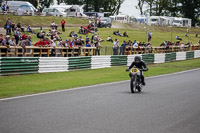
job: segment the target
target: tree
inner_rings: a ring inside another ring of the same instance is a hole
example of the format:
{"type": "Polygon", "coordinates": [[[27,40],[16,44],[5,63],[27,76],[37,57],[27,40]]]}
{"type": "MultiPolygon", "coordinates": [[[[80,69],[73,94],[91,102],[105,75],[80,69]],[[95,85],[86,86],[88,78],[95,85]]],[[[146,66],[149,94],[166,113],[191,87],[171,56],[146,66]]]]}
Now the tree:
{"type": "Polygon", "coordinates": [[[137,3],[136,9],[139,9],[140,11],[140,15],[143,15],[144,14],[143,9],[143,7],[145,0],[138,0],[138,5],[137,3]]]}

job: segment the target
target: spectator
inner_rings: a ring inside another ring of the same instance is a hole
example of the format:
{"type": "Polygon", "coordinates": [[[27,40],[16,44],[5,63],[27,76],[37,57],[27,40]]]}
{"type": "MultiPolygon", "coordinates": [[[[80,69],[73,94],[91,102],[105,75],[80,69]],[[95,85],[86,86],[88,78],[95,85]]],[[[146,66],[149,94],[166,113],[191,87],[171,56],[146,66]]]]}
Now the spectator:
{"type": "Polygon", "coordinates": [[[20,38],[21,33],[19,28],[17,28],[14,33],[14,36],[16,41],[16,45],[18,45],[20,38]]]}
{"type": "Polygon", "coordinates": [[[27,32],[32,32],[30,33],[36,34],[30,25],[27,27],[27,32]]]}
{"type": "Polygon", "coordinates": [[[107,39],[107,41],[113,42],[112,38],[111,37],[110,35],[107,39]]]}
{"type": "Polygon", "coordinates": [[[28,38],[28,46],[31,46],[31,35],[28,35],[27,40],[28,38]]]}
{"type": "Polygon", "coordinates": [[[0,45],[1,45],[4,39],[3,34],[0,34],[0,45]]]}
{"type": "MultiPolygon", "coordinates": [[[[4,40],[3,38],[2,44],[0,45],[5,46],[8,48],[1,49],[2,54],[3,53],[7,53],[5,52],[10,51],[9,46],[10,48],[10,36],[8,34],[5,38],[4,40]]],[[[3,54],[2,56],[4,56],[3,54]]]]}
{"type": "Polygon", "coordinates": [[[129,37],[126,31],[123,33],[124,38],[125,37],[129,37]]]}
{"type": "Polygon", "coordinates": [[[113,55],[118,55],[119,42],[116,38],[115,41],[113,43],[113,55]]]}
{"type": "Polygon", "coordinates": [[[8,18],[6,22],[6,27],[5,25],[6,29],[6,33],[7,35],[11,35],[11,29],[12,23],[9,17],[8,18]]]}
{"type": "Polygon", "coordinates": [[[95,43],[96,51],[96,55],[100,56],[100,48],[102,47],[100,43],[100,41],[98,41],[95,43]]]}
{"type": "Polygon", "coordinates": [[[118,55],[124,55],[124,51],[126,46],[126,41],[124,41],[120,47],[120,54],[118,55]]]}
{"type": "Polygon", "coordinates": [[[65,24],[66,22],[63,18],[61,22],[62,30],[64,33],[65,31],[65,24]]]}
{"type": "Polygon", "coordinates": [[[23,39],[21,40],[26,40],[27,39],[27,35],[24,33],[21,38],[23,39]]]}
{"type": "Polygon", "coordinates": [[[15,39],[14,35],[9,41],[10,46],[16,46],[15,39]]]}
{"type": "Polygon", "coordinates": [[[149,32],[148,35],[148,42],[150,42],[152,38],[152,32],[149,32]]]}
{"type": "Polygon", "coordinates": [[[7,4],[6,9],[6,11],[9,12],[9,6],[7,4]]]}
{"type": "MultiPolygon", "coordinates": [[[[91,41],[87,43],[86,46],[87,47],[91,47],[91,41]]],[[[86,49],[86,52],[91,51],[91,50],[86,49]]],[[[87,56],[90,54],[86,53],[86,57],[87,56]]]]}
{"type": "Polygon", "coordinates": [[[89,38],[87,34],[85,39],[86,45],[89,41],[89,38]]]}
{"type": "Polygon", "coordinates": [[[19,46],[22,46],[24,48],[27,46],[29,46],[29,40],[27,39],[23,40],[19,43],[19,46]]]}
{"type": "Polygon", "coordinates": [[[182,41],[182,38],[179,38],[179,36],[176,36],[176,39],[180,41],[182,41]]]}
{"type": "Polygon", "coordinates": [[[4,4],[1,8],[4,13],[6,10],[6,5],[4,4]]]}
{"type": "Polygon", "coordinates": [[[34,46],[44,46],[45,44],[44,39],[41,38],[39,41],[34,44],[34,46]]]}
{"type": "Polygon", "coordinates": [[[99,16],[98,23],[98,27],[101,27],[101,20],[99,16]]]}
{"type": "Polygon", "coordinates": [[[37,34],[37,38],[44,38],[45,35],[43,33],[39,32],[37,34]]]}
{"type": "Polygon", "coordinates": [[[54,49],[51,50],[51,57],[54,57],[56,54],[55,48],[56,46],[56,39],[53,39],[51,42],[50,46],[54,48],[54,49]]]}
{"type": "Polygon", "coordinates": [[[134,43],[133,47],[136,48],[138,47],[139,43],[138,41],[134,43]]]}

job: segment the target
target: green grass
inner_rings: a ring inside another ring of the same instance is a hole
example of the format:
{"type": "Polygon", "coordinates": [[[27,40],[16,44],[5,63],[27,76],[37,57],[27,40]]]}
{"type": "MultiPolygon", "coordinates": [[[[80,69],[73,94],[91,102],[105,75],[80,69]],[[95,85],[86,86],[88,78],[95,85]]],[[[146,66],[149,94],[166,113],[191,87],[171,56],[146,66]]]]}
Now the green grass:
{"type": "MultiPolygon", "coordinates": [[[[36,74],[25,75],[13,76],[4,76],[0,77],[0,98],[10,97],[29,94],[44,92],[51,91],[66,89],[83,86],[93,85],[96,84],[112,82],[117,81],[128,80],[129,78],[128,74],[129,73],[125,72],[126,66],[122,66],[120,67],[116,67],[100,69],[92,70],[75,71],[69,72],[52,73],[36,74]]],[[[191,60],[161,64],[159,64],[149,65],[149,71],[144,73],[146,77],[158,75],[171,73],[186,70],[195,68],[199,68],[200,64],[200,59],[193,59],[195,60],[191,60]]]]}
{"type": "MultiPolygon", "coordinates": [[[[60,23],[62,19],[62,17],[43,16],[42,17],[38,16],[21,16],[5,15],[0,15],[0,27],[3,27],[4,26],[6,21],[9,16],[11,20],[11,22],[16,24],[20,22],[22,25],[22,26],[26,27],[26,26],[30,25],[34,27],[40,27],[42,25],[45,27],[49,27],[51,22],[53,21],[60,26],[60,23]]],[[[66,22],[66,24],[69,24],[73,26],[74,25],[75,27],[78,23],[78,25],[83,24],[88,24],[88,20],[84,19],[76,18],[65,18],[66,22]]]]}
{"type": "MultiPolygon", "coordinates": [[[[97,33],[98,33],[100,37],[104,40],[106,40],[108,36],[111,36],[113,40],[117,38],[120,42],[120,46],[123,42],[124,41],[129,41],[129,40],[133,41],[135,40],[143,42],[147,42],[147,39],[146,32],[142,30],[128,29],[120,29],[119,28],[120,33],[123,33],[125,31],[128,33],[129,37],[130,38],[125,37],[121,37],[113,35],[113,32],[119,29],[116,29],[110,28],[112,29],[106,28],[99,28],[97,33]]],[[[168,40],[169,41],[171,41],[171,32],[165,32],[157,31],[153,31],[153,37],[151,42],[153,46],[160,46],[161,43],[168,40]]],[[[74,32],[78,33],[79,28],[71,27],[67,27],[66,30],[66,32],[59,35],[63,40],[70,39],[69,34],[72,31],[76,31],[74,32]]],[[[183,42],[187,43],[188,41],[188,37],[185,37],[185,33],[181,32],[176,32],[174,33],[173,34],[172,41],[175,42],[176,42],[176,35],[177,35],[183,39],[183,42]]],[[[189,41],[192,42],[194,43],[192,44],[197,44],[198,40],[200,40],[200,38],[196,38],[195,35],[196,34],[190,34],[190,38],[189,41]]],[[[103,46],[110,46],[114,45],[110,42],[104,41],[100,44],[103,46]]],[[[36,35],[32,35],[32,37],[33,43],[37,42],[40,39],[36,38],[36,35]]],[[[83,39],[85,39],[85,35],[78,34],[80,35],[77,36],[82,36],[83,39]]],[[[91,38],[93,34],[89,34],[90,39],[91,38]]],[[[61,28],[57,29],[61,32],[61,28]]],[[[48,30],[44,30],[47,32],[48,32],[48,30]]],[[[38,31],[37,29],[36,31],[38,31]]]]}

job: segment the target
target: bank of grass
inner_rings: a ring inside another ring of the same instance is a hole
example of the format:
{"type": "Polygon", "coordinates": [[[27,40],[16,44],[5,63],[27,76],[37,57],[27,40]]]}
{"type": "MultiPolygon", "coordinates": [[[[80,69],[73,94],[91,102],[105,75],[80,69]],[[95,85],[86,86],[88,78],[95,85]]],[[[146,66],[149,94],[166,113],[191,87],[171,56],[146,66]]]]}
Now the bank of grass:
{"type": "MultiPolygon", "coordinates": [[[[13,76],[4,76],[0,77],[0,98],[3,98],[16,96],[29,94],[45,92],[59,90],[67,89],[77,87],[105,83],[126,80],[130,79],[127,72],[125,72],[126,66],[119,66],[121,67],[116,67],[100,69],[92,70],[75,71],[69,72],[52,73],[36,74],[25,75],[13,76]]],[[[164,74],[172,73],[191,69],[198,68],[199,68],[200,64],[200,59],[195,59],[191,60],[176,62],[161,64],[159,64],[149,65],[149,71],[144,73],[146,77],[164,74]]]]}
{"type": "MultiPolygon", "coordinates": [[[[23,27],[30,25],[33,27],[40,27],[41,25],[45,27],[49,26],[52,21],[55,21],[55,23],[60,25],[60,23],[62,19],[62,17],[45,16],[21,16],[5,15],[0,15],[0,27],[3,27],[4,26],[6,21],[9,16],[11,20],[14,24],[21,23],[23,27]]],[[[77,18],[73,18],[69,17],[71,18],[65,18],[67,24],[73,26],[84,24],[88,24],[88,20],[84,19],[77,18]]]]}
{"type": "MultiPolygon", "coordinates": [[[[104,28],[98,28],[98,30],[97,34],[105,41],[101,42],[101,45],[104,46],[111,46],[112,48],[112,42],[107,42],[106,40],[108,36],[111,36],[113,40],[116,39],[118,39],[120,43],[120,46],[123,42],[124,41],[129,41],[129,40],[133,41],[135,40],[143,42],[147,42],[147,36],[145,31],[144,30],[126,29],[122,29],[104,28]],[[113,33],[115,30],[119,30],[121,34],[122,33],[126,31],[128,33],[129,37],[121,37],[113,35],[113,33]]],[[[165,41],[171,41],[171,32],[153,31],[152,30],[153,36],[153,37],[151,41],[153,47],[154,46],[158,46],[165,41]]],[[[194,33],[189,35],[190,36],[189,40],[188,37],[185,37],[185,33],[181,32],[173,32],[172,38],[172,42],[176,42],[176,35],[177,35],[181,38],[182,38],[184,43],[186,43],[189,41],[194,43],[192,44],[197,44],[198,40],[200,40],[200,38],[195,37],[195,35],[194,33]]],[[[63,40],[69,39],[73,39],[70,37],[69,38],[69,34],[71,31],[75,31],[75,33],[78,33],[79,28],[71,27],[67,27],[66,30],[66,32],[61,32],[61,31],[60,27],[58,30],[63,34],[59,35],[63,40]]],[[[37,35],[32,35],[33,44],[39,40],[36,36],[37,35]]],[[[86,35],[77,34],[79,35],[77,36],[82,36],[83,39],[85,39],[86,35]]],[[[93,34],[89,34],[89,38],[91,38],[93,34]]],[[[48,31],[50,30],[45,30],[46,33],[50,32],[48,31]]],[[[37,32],[40,30],[36,30],[37,32]]]]}

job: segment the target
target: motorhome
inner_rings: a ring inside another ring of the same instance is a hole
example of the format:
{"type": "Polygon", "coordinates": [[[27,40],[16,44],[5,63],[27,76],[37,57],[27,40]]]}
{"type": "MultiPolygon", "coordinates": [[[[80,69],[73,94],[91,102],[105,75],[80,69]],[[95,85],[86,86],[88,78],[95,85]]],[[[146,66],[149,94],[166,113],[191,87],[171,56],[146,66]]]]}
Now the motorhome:
{"type": "Polygon", "coordinates": [[[32,12],[33,13],[37,11],[37,10],[31,3],[24,1],[6,1],[2,2],[2,5],[4,5],[4,4],[9,6],[9,11],[14,12],[18,10],[20,8],[24,10],[26,12],[32,12]]]}
{"type": "Polygon", "coordinates": [[[80,6],[76,5],[71,5],[62,4],[58,5],[54,5],[50,7],[53,8],[58,8],[62,9],[60,8],[64,9],[64,11],[67,15],[68,16],[83,16],[83,12],[81,12],[81,10],[80,6]]]}
{"type": "Polygon", "coordinates": [[[67,15],[68,14],[64,12],[66,11],[62,8],[45,8],[45,10],[44,8],[42,12],[43,16],[45,16],[49,15],[61,17],[66,17],[67,15]]]}
{"type": "Polygon", "coordinates": [[[191,27],[192,25],[192,20],[187,18],[174,18],[172,25],[174,26],[181,27],[191,27]]]}
{"type": "Polygon", "coordinates": [[[150,16],[149,18],[148,25],[152,25],[163,26],[170,26],[185,27],[191,27],[191,19],[185,18],[177,18],[173,17],[159,16],[150,16]]]}

